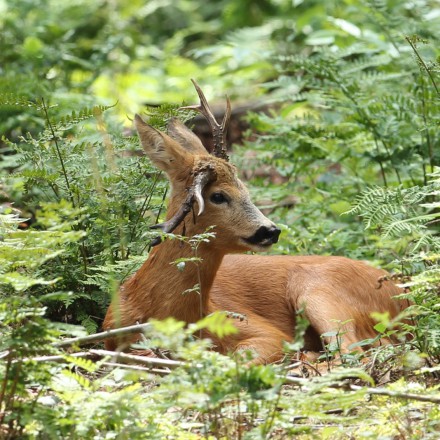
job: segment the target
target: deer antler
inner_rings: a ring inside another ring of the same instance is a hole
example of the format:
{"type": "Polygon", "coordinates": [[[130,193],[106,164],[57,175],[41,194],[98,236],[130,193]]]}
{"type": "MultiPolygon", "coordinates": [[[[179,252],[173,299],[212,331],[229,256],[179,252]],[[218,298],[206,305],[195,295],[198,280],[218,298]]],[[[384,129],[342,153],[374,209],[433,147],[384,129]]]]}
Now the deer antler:
{"type": "MultiPolygon", "coordinates": [[[[194,201],[197,200],[199,207],[198,215],[202,214],[204,210],[204,200],[202,194],[203,188],[210,182],[216,180],[217,177],[215,171],[210,164],[201,169],[196,171],[193,183],[188,190],[188,193],[186,198],[179,209],[172,218],[162,223],[151,226],[151,229],[160,229],[166,233],[172,233],[185,218],[187,214],[191,211],[194,201]]],[[[157,237],[151,242],[152,247],[161,243],[161,237],[157,237]]]]}
{"type": "Polygon", "coordinates": [[[191,79],[200,99],[200,104],[190,106],[180,107],[183,109],[191,109],[200,112],[207,120],[213,133],[214,146],[213,153],[216,157],[220,157],[228,161],[226,141],[227,129],[231,114],[231,107],[229,97],[225,97],[227,101],[226,106],[226,111],[222,123],[219,125],[211,110],[204,94],[194,79],[191,79]]]}
{"type": "MultiPolygon", "coordinates": [[[[202,168],[194,172],[194,178],[193,183],[188,190],[187,197],[173,217],[163,223],[152,226],[151,229],[161,229],[163,232],[170,233],[174,231],[192,209],[194,201],[198,201],[199,209],[198,215],[202,214],[204,210],[204,200],[202,194],[203,189],[207,183],[216,180],[217,177],[212,166],[208,164],[202,168]]],[[[213,133],[214,147],[212,154],[227,161],[229,160],[226,150],[226,142],[227,126],[229,122],[231,114],[230,98],[226,97],[227,101],[226,110],[222,123],[218,124],[211,110],[204,94],[194,79],[191,79],[200,99],[200,104],[191,106],[181,107],[183,109],[192,109],[201,112],[207,120],[213,133]]],[[[150,245],[154,246],[161,243],[161,238],[157,236],[150,245]]]]}

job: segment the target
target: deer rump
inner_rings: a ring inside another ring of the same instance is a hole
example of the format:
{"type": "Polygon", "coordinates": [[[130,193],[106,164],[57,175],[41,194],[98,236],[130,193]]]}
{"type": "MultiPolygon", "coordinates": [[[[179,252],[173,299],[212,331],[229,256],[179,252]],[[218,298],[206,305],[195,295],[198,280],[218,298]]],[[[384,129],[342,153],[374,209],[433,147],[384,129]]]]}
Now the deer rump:
{"type": "MultiPolygon", "coordinates": [[[[210,292],[209,313],[220,310],[245,315],[244,319],[233,319],[239,333],[220,339],[210,335],[217,350],[223,353],[252,349],[256,355],[255,363],[266,363],[278,361],[283,357],[283,341],[293,341],[298,312],[311,323],[305,334],[304,349],[316,353],[323,350],[323,343],[329,344],[333,338],[328,336],[321,338],[322,333],[338,332],[341,340],[340,348],[342,352],[351,351],[350,345],[363,340],[376,337],[377,333],[373,328],[376,322],[371,316],[372,312],[389,313],[391,319],[396,317],[407,305],[405,301],[393,298],[403,292],[391,281],[381,281],[389,274],[385,271],[370,266],[362,262],[342,257],[330,256],[272,256],[250,255],[226,255],[218,271],[210,292]]],[[[388,343],[392,341],[385,339],[378,343],[388,343]]]]}

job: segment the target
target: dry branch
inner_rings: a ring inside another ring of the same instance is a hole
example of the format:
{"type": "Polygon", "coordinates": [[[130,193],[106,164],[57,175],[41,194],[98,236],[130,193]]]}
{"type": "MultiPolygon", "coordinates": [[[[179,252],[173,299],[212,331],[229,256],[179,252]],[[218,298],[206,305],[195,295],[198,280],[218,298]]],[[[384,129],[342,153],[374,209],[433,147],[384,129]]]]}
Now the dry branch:
{"type": "MultiPolygon", "coordinates": [[[[92,350],[88,352],[69,354],[69,356],[80,357],[88,357],[94,355],[101,357],[111,356],[113,363],[118,360],[129,363],[137,363],[150,366],[159,366],[171,369],[187,365],[185,362],[164,359],[160,359],[104,350],[92,350]]],[[[346,381],[327,385],[331,388],[337,388],[352,391],[362,391],[368,394],[386,396],[394,398],[412,400],[431,403],[440,404],[440,395],[426,395],[402,392],[389,390],[382,387],[375,388],[369,387],[364,387],[348,383],[346,381]]],[[[120,336],[139,332],[149,327],[149,322],[107,331],[88,336],[68,339],[54,344],[57,347],[68,347],[74,345],[81,345],[99,341],[111,337],[120,336]]],[[[312,383],[310,379],[299,378],[290,376],[280,376],[286,383],[296,385],[306,388],[312,383]]],[[[42,356],[31,359],[38,362],[50,361],[59,362],[65,360],[63,356],[42,356]]],[[[158,370],[157,374],[167,374],[166,370],[158,370]]]]}
{"type": "Polygon", "coordinates": [[[115,368],[129,369],[130,370],[144,372],[152,373],[160,375],[166,375],[170,374],[171,370],[167,369],[162,369],[145,367],[137,365],[133,365],[125,364],[114,362],[102,362],[101,365],[110,367],[115,368]]]}
{"type": "Polygon", "coordinates": [[[100,341],[108,338],[126,335],[141,332],[146,329],[150,327],[151,324],[147,323],[142,324],[138,324],[121,328],[108,330],[102,332],[87,336],[67,339],[60,342],[54,343],[54,346],[59,348],[68,347],[75,345],[82,345],[100,341]]]}
{"type": "Polygon", "coordinates": [[[66,355],[53,355],[41,356],[29,358],[24,358],[23,361],[44,362],[67,362],[66,356],[67,357],[85,358],[94,357],[93,353],[87,352],[78,352],[76,353],[66,353],[66,355]]]}
{"type": "Polygon", "coordinates": [[[91,349],[90,353],[103,357],[109,356],[115,361],[119,360],[127,362],[139,363],[145,365],[156,365],[169,368],[176,368],[185,365],[185,363],[178,361],[166,359],[162,359],[143,356],[127,354],[127,353],[109,351],[107,350],[103,350],[91,349]]]}
{"type": "Polygon", "coordinates": [[[23,361],[44,362],[64,362],[68,361],[65,357],[84,358],[94,358],[92,359],[108,357],[118,358],[125,361],[147,364],[148,365],[159,365],[168,369],[162,369],[147,367],[136,365],[124,364],[116,362],[102,362],[101,365],[123,368],[154,373],[162,375],[167,375],[172,371],[169,369],[180,365],[181,363],[174,361],[165,360],[164,363],[162,359],[150,358],[103,350],[90,350],[87,352],[80,352],[63,355],[49,355],[23,359],[23,361]]]}
{"type": "MultiPolygon", "coordinates": [[[[135,363],[150,366],[158,366],[163,368],[172,369],[182,366],[189,366],[185,362],[166,359],[155,358],[105,350],[92,349],[87,352],[83,352],[68,354],[69,357],[79,357],[84,358],[97,356],[101,358],[110,357],[112,361],[102,363],[105,365],[124,368],[125,366],[117,361],[129,363],[135,363]]],[[[332,383],[327,387],[357,392],[362,391],[367,394],[385,396],[400,399],[412,400],[430,403],[440,404],[440,395],[426,395],[402,392],[389,390],[382,387],[372,388],[351,384],[346,381],[332,383]]],[[[308,379],[289,376],[279,376],[277,377],[281,379],[287,384],[297,385],[306,390],[312,384],[312,380],[308,379]]],[[[33,358],[25,359],[37,362],[61,362],[66,360],[63,355],[56,355],[52,356],[42,356],[33,358]]],[[[135,369],[163,375],[169,374],[171,372],[165,369],[147,368],[140,367],[135,369]]],[[[139,331],[140,326],[144,328],[146,324],[142,324],[124,328],[119,330],[139,331]]],[[[84,340],[84,338],[71,338],[77,340],[84,340]]],[[[109,333],[107,332],[91,336],[96,336],[109,333]]],[[[65,345],[72,345],[71,343],[65,345]]]]}
{"type": "MultiPolygon", "coordinates": [[[[440,395],[425,395],[388,390],[381,387],[376,388],[366,387],[350,384],[345,381],[339,383],[329,384],[328,387],[333,388],[337,388],[352,391],[362,391],[368,394],[386,396],[401,399],[413,400],[432,403],[440,404],[440,395]]],[[[312,382],[308,379],[298,378],[289,376],[285,376],[284,379],[286,383],[294,384],[302,387],[306,387],[312,382]]]]}

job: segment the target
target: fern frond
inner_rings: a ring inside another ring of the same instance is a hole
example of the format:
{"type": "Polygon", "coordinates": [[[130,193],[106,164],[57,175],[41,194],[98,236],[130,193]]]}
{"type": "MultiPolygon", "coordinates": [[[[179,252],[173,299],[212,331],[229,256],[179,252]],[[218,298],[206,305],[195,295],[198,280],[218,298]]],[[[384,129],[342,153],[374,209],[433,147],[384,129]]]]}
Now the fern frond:
{"type": "Polygon", "coordinates": [[[67,355],[65,355],[65,360],[71,364],[72,364],[90,373],[94,372],[99,368],[96,363],[95,363],[89,359],[83,358],[67,355]]]}
{"type": "Polygon", "coordinates": [[[63,116],[59,119],[51,119],[50,121],[51,125],[55,132],[68,130],[81,122],[94,117],[98,117],[102,115],[102,113],[109,109],[114,107],[116,104],[112,105],[106,106],[101,105],[95,106],[91,108],[84,108],[78,111],[72,111],[71,114],[63,116]]]}
{"type": "Polygon", "coordinates": [[[413,230],[409,225],[410,221],[407,219],[411,217],[413,222],[419,224],[428,221],[431,217],[427,215],[423,216],[417,216],[415,209],[432,191],[432,184],[422,188],[416,187],[406,189],[399,187],[393,189],[377,187],[370,188],[363,192],[356,200],[355,206],[346,213],[353,214],[360,214],[363,218],[367,229],[373,226],[385,226],[388,236],[396,227],[396,232],[409,232],[413,230]]]}
{"type": "Polygon", "coordinates": [[[0,107],[9,107],[28,108],[32,108],[39,109],[40,107],[38,103],[30,100],[28,98],[11,93],[0,93],[0,107]]]}
{"type": "Polygon", "coordinates": [[[78,384],[82,388],[88,390],[92,389],[92,384],[90,380],[84,376],[81,375],[77,373],[67,370],[63,370],[62,373],[65,376],[69,379],[78,384]]]}

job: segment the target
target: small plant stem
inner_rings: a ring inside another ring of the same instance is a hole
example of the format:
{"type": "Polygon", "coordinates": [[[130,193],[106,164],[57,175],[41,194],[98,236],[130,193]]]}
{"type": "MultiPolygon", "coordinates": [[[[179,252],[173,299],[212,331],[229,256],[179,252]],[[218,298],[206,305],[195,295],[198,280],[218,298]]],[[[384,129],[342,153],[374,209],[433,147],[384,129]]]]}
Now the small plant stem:
{"type": "MultiPolygon", "coordinates": [[[[236,404],[237,410],[237,422],[238,424],[237,428],[238,440],[242,439],[241,425],[242,417],[240,407],[241,402],[240,395],[240,387],[237,387],[237,395],[236,399],[237,405],[236,404]]],[[[239,367],[238,360],[236,357],[235,362],[236,370],[237,384],[239,381],[239,367]]]]}
{"type": "Polygon", "coordinates": [[[154,178],[149,190],[149,193],[144,202],[142,207],[141,207],[139,219],[143,216],[150,205],[153,196],[154,190],[160,177],[163,173],[159,172],[155,174],[154,178]]]}
{"type": "MultiPolygon", "coordinates": [[[[422,114],[422,118],[424,123],[426,134],[426,141],[428,157],[429,157],[430,172],[433,173],[434,169],[434,155],[432,143],[430,134],[428,126],[427,115],[427,110],[425,94],[426,92],[425,82],[423,76],[421,76],[421,85],[422,91],[421,96],[422,114]]],[[[426,169],[424,166],[424,184],[427,185],[426,169]]],[[[422,165],[425,165],[424,160],[422,165]]]]}
{"type": "MultiPolygon", "coordinates": [[[[67,189],[72,206],[75,209],[76,205],[71,188],[68,176],[58,143],[57,137],[55,133],[54,129],[49,117],[48,110],[47,106],[45,102],[44,97],[41,98],[42,103],[42,107],[46,118],[47,123],[52,135],[58,157],[61,165],[62,171],[66,184],[67,189]]],[[[80,244],[80,253],[82,257],[83,261],[84,273],[88,273],[88,264],[87,260],[88,258],[87,251],[85,247],[83,240],[80,244]]]]}
{"type": "Polygon", "coordinates": [[[83,263],[83,269],[85,274],[89,273],[88,272],[88,263],[87,261],[88,257],[86,248],[84,242],[81,242],[80,245],[80,252],[82,257],[83,263]]]}
{"type": "Polygon", "coordinates": [[[341,360],[341,364],[343,365],[347,362],[345,362],[345,357],[343,356],[342,349],[342,336],[340,332],[340,329],[338,329],[336,336],[337,351],[339,356],[341,360]]]}
{"type": "MultiPolygon", "coordinates": [[[[388,187],[385,170],[384,169],[382,161],[379,161],[379,164],[381,172],[383,182],[385,187],[388,187]]],[[[377,141],[376,137],[374,137],[374,141],[376,148],[376,149],[379,153],[380,150],[377,141]]]]}
{"type": "Polygon", "coordinates": [[[161,204],[158,211],[155,221],[156,225],[158,223],[159,219],[160,216],[165,204],[165,200],[167,196],[168,191],[168,187],[167,187],[164,192],[162,199],[161,204]]]}
{"type": "MultiPolygon", "coordinates": [[[[207,413],[208,417],[207,416],[210,425],[212,425],[211,414],[212,416],[212,410],[210,406],[209,401],[207,401],[206,404],[207,413]]],[[[208,436],[209,429],[207,429],[206,422],[205,423],[206,418],[204,416],[204,422],[205,426],[204,433],[204,438],[207,440],[209,440],[209,434],[208,436]]]]}
{"type": "MultiPolygon", "coordinates": [[[[339,86],[342,92],[354,105],[360,117],[365,121],[364,124],[371,132],[373,136],[377,150],[379,151],[377,140],[381,138],[372,120],[371,120],[357,100],[344,84],[338,79],[332,70],[327,70],[330,78],[332,80],[339,86]]],[[[387,187],[384,168],[382,163],[379,159],[379,163],[381,170],[382,176],[384,180],[384,185],[387,187]]],[[[381,141],[391,162],[391,156],[390,151],[383,139],[381,141]]],[[[401,183],[401,179],[398,170],[394,168],[399,183],[401,183]]]]}
{"type": "Polygon", "coordinates": [[[58,191],[56,187],[53,183],[49,182],[51,183],[48,183],[50,187],[55,195],[58,201],[60,200],[60,196],[58,191]]]}
{"type": "MultiPolygon", "coordinates": [[[[168,191],[168,187],[167,187],[164,192],[162,199],[161,206],[160,206],[155,220],[155,224],[157,224],[159,222],[159,218],[162,211],[164,207],[165,201],[168,191]]],[[[148,252],[150,251],[152,246],[151,243],[152,241],[146,245],[142,251],[143,252],[148,246],[148,252]]]]}
{"type": "Polygon", "coordinates": [[[11,353],[9,353],[4,376],[2,383],[2,387],[0,393],[0,426],[2,426],[6,412],[6,403],[4,406],[3,404],[5,396],[6,388],[8,380],[8,377],[12,361],[12,358],[11,353]]]}
{"type": "Polygon", "coordinates": [[[42,107],[45,115],[48,126],[52,134],[52,138],[54,142],[57,153],[61,166],[64,179],[65,179],[66,185],[72,205],[75,209],[76,206],[68,177],[63,158],[60,151],[56,135],[48,114],[48,109],[44,99],[44,97],[41,98],[42,103],[42,107]]]}
{"type": "Polygon", "coordinates": [[[15,393],[20,376],[19,373],[22,368],[22,364],[18,364],[13,379],[11,388],[9,392],[8,400],[5,405],[5,412],[8,407],[12,408],[14,405],[14,401],[15,393]]]}
{"type": "Polygon", "coordinates": [[[274,424],[276,415],[277,415],[278,411],[279,404],[281,399],[281,386],[280,388],[277,397],[276,401],[273,404],[272,410],[270,414],[269,418],[264,425],[264,433],[267,439],[271,438],[270,437],[270,432],[274,424]]]}
{"type": "Polygon", "coordinates": [[[420,64],[424,69],[427,73],[435,89],[438,96],[439,98],[440,96],[440,91],[430,70],[420,55],[417,49],[417,48],[412,40],[409,36],[406,36],[405,38],[407,42],[408,42],[415,54],[420,64]]]}
{"type": "MultiPolygon", "coordinates": [[[[201,280],[201,275],[200,266],[198,262],[196,264],[196,268],[198,283],[199,289],[198,293],[199,295],[199,319],[203,319],[204,315],[203,304],[202,287],[201,280]]],[[[196,259],[197,262],[198,258],[198,245],[193,249],[194,251],[194,255],[196,259]]],[[[202,339],[203,335],[202,329],[200,329],[199,334],[200,339],[202,339]]]]}
{"type": "MultiPolygon", "coordinates": [[[[136,219],[133,223],[133,226],[130,231],[129,238],[129,243],[133,240],[135,233],[137,227],[140,220],[143,216],[150,205],[154,190],[154,189],[161,174],[160,172],[156,173],[148,191],[148,195],[146,196],[141,208],[138,212],[138,215],[136,219]]],[[[129,249],[128,248],[127,255],[127,259],[129,255],[129,249]]]]}

